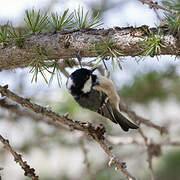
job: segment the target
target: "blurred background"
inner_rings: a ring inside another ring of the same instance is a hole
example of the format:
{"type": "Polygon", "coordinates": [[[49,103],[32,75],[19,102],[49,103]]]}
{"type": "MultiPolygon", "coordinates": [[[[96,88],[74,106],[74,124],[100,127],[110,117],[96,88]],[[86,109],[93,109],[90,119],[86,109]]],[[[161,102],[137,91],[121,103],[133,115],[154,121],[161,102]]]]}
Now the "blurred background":
{"type": "MultiPolygon", "coordinates": [[[[41,180],[95,180],[115,180],[124,179],[121,172],[108,167],[108,158],[98,144],[85,136],[80,132],[74,131],[70,131],[64,127],[56,128],[41,121],[37,118],[29,117],[10,112],[0,107],[0,134],[9,140],[16,151],[22,154],[24,159],[35,169],[41,180]]],[[[161,135],[157,130],[142,125],[142,129],[145,133],[149,140],[155,143],[180,140],[180,63],[179,59],[172,56],[162,56],[152,58],[148,57],[143,60],[139,60],[135,58],[127,57],[123,57],[122,69],[116,68],[112,71],[111,62],[107,63],[109,69],[113,80],[119,92],[120,96],[136,113],[158,125],[167,127],[169,135],[161,135]]],[[[102,27],[107,28],[118,26],[122,27],[147,25],[152,27],[161,23],[159,17],[163,18],[163,13],[160,9],[156,12],[152,9],[136,0],[75,0],[16,0],[0,0],[0,24],[2,25],[11,20],[14,27],[22,26],[26,9],[40,9],[46,13],[57,12],[61,14],[64,10],[68,8],[72,11],[80,6],[84,7],[85,11],[89,10],[94,16],[99,11],[104,23],[102,27]]],[[[46,84],[43,78],[39,74],[37,83],[31,81],[33,74],[30,73],[30,68],[22,68],[24,69],[8,70],[0,72],[0,85],[8,84],[11,90],[24,97],[30,97],[34,102],[52,109],[60,114],[68,112],[73,119],[84,121],[90,121],[97,124],[100,122],[94,121],[96,115],[80,108],[66,90],[65,85],[67,78],[61,73],[61,87],[59,87],[56,77],[50,84],[46,84]]],[[[150,179],[150,174],[147,161],[147,157],[146,146],[128,143],[127,145],[117,144],[119,139],[124,141],[134,139],[143,142],[143,140],[136,131],[125,133],[116,125],[108,121],[101,121],[106,127],[108,136],[114,144],[113,152],[122,160],[127,162],[128,169],[137,179],[146,180],[150,179]]],[[[180,180],[180,151],[178,146],[162,146],[162,151],[160,156],[153,158],[153,165],[157,180],[180,180]]],[[[18,164],[15,163],[11,155],[0,145],[0,167],[5,168],[1,172],[2,180],[8,180],[12,179],[25,180],[24,173],[18,164]]],[[[68,73],[72,72],[76,68],[68,68],[68,73]]],[[[84,63],[90,59],[83,59],[84,63]]],[[[51,77],[48,73],[47,79],[51,77]]]]}

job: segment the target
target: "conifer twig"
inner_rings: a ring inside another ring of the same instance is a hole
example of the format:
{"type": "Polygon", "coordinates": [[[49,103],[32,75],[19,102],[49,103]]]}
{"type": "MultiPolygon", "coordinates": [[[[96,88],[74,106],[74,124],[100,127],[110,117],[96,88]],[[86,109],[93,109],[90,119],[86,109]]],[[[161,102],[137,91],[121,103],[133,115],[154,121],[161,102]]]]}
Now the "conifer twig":
{"type": "Polygon", "coordinates": [[[15,162],[19,163],[19,164],[22,168],[24,171],[24,175],[31,178],[33,180],[39,180],[38,176],[36,176],[35,171],[35,169],[30,167],[27,163],[26,161],[23,161],[22,156],[23,155],[19,154],[13,150],[13,149],[9,143],[9,141],[8,140],[4,138],[0,135],[0,140],[6,149],[13,155],[14,159],[15,162]]]}

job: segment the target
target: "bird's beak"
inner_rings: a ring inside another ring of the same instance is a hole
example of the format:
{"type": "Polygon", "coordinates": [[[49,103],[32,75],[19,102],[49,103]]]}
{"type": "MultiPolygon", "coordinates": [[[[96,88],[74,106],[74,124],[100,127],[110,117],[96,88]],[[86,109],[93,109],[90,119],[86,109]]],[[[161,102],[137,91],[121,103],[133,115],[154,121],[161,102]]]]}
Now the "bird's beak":
{"type": "Polygon", "coordinates": [[[91,75],[96,69],[98,68],[93,68],[91,71],[91,75]]]}

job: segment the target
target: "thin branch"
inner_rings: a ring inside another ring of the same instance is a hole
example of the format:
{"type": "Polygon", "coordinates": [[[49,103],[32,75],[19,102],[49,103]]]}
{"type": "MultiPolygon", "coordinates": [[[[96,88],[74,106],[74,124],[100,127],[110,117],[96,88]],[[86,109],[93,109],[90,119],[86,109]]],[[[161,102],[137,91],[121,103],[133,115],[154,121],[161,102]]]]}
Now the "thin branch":
{"type": "Polygon", "coordinates": [[[180,141],[176,141],[172,140],[173,141],[167,140],[169,141],[165,141],[157,144],[161,145],[159,146],[180,146],[180,141]]]}
{"type": "MultiPolygon", "coordinates": [[[[144,141],[134,138],[130,137],[127,138],[123,137],[122,137],[106,136],[106,141],[107,139],[108,143],[115,145],[133,145],[142,146],[143,148],[144,144],[145,146],[144,141]]],[[[168,140],[170,139],[162,141],[155,143],[162,147],[165,146],[178,146],[176,147],[180,146],[180,141],[174,140],[168,140]]]]}
{"type": "Polygon", "coordinates": [[[154,9],[160,9],[171,13],[174,14],[178,13],[178,12],[172,9],[166,8],[162,6],[159,5],[158,2],[154,2],[151,0],[137,0],[143,3],[144,4],[148,4],[151,9],[153,8],[154,9]]]}
{"type": "Polygon", "coordinates": [[[161,134],[166,133],[164,134],[168,134],[168,130],[164,127],[162,127],[151,122],[151,121],[144,118],[136,114],[134,111],[130,110],[130,109],[121,99],[120,103],[120,107],[121,111],[125,112],[130,118],[131,119],[135,122],[141,124],[141,123],[146,125],[147,126],[151,127],[158,130],[161,134]]]}
{"type": "Polygon", "coordinates": [[[83,135],[80,139],[80,143],[79,143],[81,147],[82,151],[84,155],[84,162],[86,165],[89,178],[90,179],[94,180],[95,178],[96,180],[95,175],[92,171],[90,163],[88,157],[88,151],[86,147],[85,146],[84,137],[83,135]]]}
{"type": "Polygon", "coordinates": [[[6,139],[4,139],[0,134],[0,140],[6,149],[13,155],[15,163],[16,162],[18,162],[21,167],[24,171],[24,175],[31,178],[33,180],[39,180],[38,176],[36,176],[35,171],[35,169],[30,167],[27,163],[27,162],[22,160],[22,158],[21,154],[19,154],[13,150],[9,143],[10,142],[6,139]]]}
{"type": "MultiPolygon", "coordinates": [[[[66,61],[68,60],[60,60],[58,61],[59,65],[62,69],[64,72],[62,72],[68,79],[69,75],[69,74],[66,70],[66,68],[70,68],[68,67],[72,68],[75,67],[79,65],[77,61],[74,59],[70,60],[66,61]]],[[[96,65],[90,62],[81,62],[82,67],[83,66],[93,67],[96,65]]],[[[102,66],[100,65],[98,65],[97,67],[98,71],[102,74],[100,75],[104,75],[104,70],[102,66]]]]}
{"type": "Polygon", "coordinates": [[[106,136],[106,138],[108,142],[109,143],[113,145],[133,145],[144,146],[144,142],[141,141],[137,139],[130,137],[127,138],[123,137],[106,136]]]}
{"type": "Polygon", "coordinates": [[[61,125],[59,122],[55,122],[47,118],[40,116],[39,116],[36,114],[29,111],[23,110],[17,105],[7,103],[6,99],[1,99],[0,102],[0,106],[5,109],[6,109],[11,112],[21,117],[28,117],[36,121],[42,121],[48,124],[49,125],[53,126],[58,129],[61,130],[71,130],[66,127],[61,125]]]}
{"type": "Polygon", "coordinates": [[[91,136],[101,147],[108,156],[110,159],[110,165],[114,165],[116,169],[118,169],[126,176],[128,180],[135,180],[135,178],[128,172],[126,168],[126,164],[124,162],[120,162],[116,156],[112,153],[110,148],[106,145],[104,141],[105,137],[104,138],[105,129],[103,125],[99,125],[98,127],[94,127],[91,123],[87,123],[83,122],[75,121],[64,116],[60,116],[60,115],[46,108],[30,102],[30,99],[26,99],[19,96],[9,90],[7,85],[5,86],[0,86],[0,92],[2,96],[5,96],[12,100],[33,111],[40,114],[52,119],[52,120],[57,121],[63,124],[67,125],[72,128],[78,130],[82,131],[91,136]]]}
{"type": "Polygon", "coordinates": [[[126,167],[126,163],[122,162],[119,161],[111,151],[111,147],[109,147],[103,142],[105,141],[101,141],[96,137],[98,136],[94,136],[93,139],[95,139],[100,145],[104,150],[109,157],[110,158],[109,165],[110,166],[115,165],[115,169],[118,170],[120,169],[126,177],[129,180],[135,180],[135,176],[134,178],[127,170],[126,167]]]}
{"type": "Polygon", "coordinates": [[[144,140],[145,145],[147,148],[148,159],[147,159],[149,166],[151,176],[151,180],[155,180],[155,176],[154,171],[152,165],[153,154],[152,153],[150,144],[148,143],[148,139],[140,128],[138,129],[140,134],[144,140]]]}
{"type": "Polygon", "coordinates": [[[154,11],[158,20],[159,20],[161,23],[162,19],[159,14],[157,10],[158,9],[154,9],[154,11]]]}

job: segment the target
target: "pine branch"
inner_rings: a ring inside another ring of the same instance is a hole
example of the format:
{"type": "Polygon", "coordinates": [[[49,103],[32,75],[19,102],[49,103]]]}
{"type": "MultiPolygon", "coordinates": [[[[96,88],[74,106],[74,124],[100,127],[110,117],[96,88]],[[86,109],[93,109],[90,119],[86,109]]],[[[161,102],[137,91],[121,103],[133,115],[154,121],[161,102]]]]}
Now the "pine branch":
{"type": "MultiPolygon", "coordinates": [[[[156,35],[158,35],[158,28],[149,28],[144,26],[137,28],[129,27],[125,28],[121,28],[117,27],[108,29],[91,29],[73,30],[59,31],[55,33],[47,33],[35,35],[30,35],[23,40],[23,44],[20,48],[11,42],[9,43],[4,43],[4,42],[0,44],[0,70],[17,68],[20,67],[27,67],[38,59],[45,60],[50,60],[72,58],[76,58],[77,52],[80,51],[82,57],[96,57],[100,55],[96,52],[90,52],[89,50],[94,48],[96,43],[101,41],[105,41],[108,39],[116,43],[116,49],[123,54],[116,54],[116,56],[139,56],[143,54],[147,49],[147,47],[142,45],[141,42],[145,41],[149,42],[153,40],[151,38],[147,32],[152,31],[156,35]]],[[[178,37],[174,36],[166,31],[162,29],[161,43],[164,47],[161,47],[160,51],[155,52],[151,52],[151,55],[180,55],[180,49],[178,37]]],[[[110,52],[106,54],[110,56],[112,55],[110,52]]]]}

